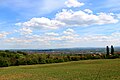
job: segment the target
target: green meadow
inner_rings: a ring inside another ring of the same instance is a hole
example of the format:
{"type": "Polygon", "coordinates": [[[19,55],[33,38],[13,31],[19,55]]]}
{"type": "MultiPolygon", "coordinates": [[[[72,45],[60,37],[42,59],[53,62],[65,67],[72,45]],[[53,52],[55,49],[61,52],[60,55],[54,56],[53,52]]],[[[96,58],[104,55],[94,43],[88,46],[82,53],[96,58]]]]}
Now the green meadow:
{"type": "Polygon", "coordinates": [[[0,80],[120,80],[120,59],[100,59],[98,60],[86,60],[76,61],[60,63],[47,64],[33,65],[20,66],[16,66],[4,67],[0,68],[0,80]]]}

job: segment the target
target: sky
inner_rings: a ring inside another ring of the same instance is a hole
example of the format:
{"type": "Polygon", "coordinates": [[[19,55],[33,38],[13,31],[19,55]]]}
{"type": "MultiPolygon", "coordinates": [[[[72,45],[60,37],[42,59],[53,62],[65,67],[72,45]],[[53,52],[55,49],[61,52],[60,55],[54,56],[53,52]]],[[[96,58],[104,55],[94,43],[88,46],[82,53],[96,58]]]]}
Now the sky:
{"type": "Polygon", "coordinates": [[[112,45],[116,46],[120,46],[120,0],[0,0],[0,49],[43,49],[64,48],[85,47],[103,47],[112,45]]]}

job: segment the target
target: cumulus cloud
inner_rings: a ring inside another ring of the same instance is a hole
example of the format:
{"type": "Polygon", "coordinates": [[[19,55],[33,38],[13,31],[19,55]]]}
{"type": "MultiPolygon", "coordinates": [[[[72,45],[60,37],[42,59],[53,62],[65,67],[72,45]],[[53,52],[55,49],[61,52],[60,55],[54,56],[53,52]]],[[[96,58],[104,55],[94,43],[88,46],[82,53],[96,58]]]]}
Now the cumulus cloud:
{"type": "Polygon", "coordinates": [[[20,29],[20,33],[24,35],[31,34],[32,34],[32,30],[30,28],[26,28],[22,27],[24,28],[20,29]]]}
{"type": "MultiPolygon", "coordinates": [[[[37,29],[44,29],[48,30],[51,29],[53,30],[58,29],[64,27],[76,27],[96,25],[101,25],[110,24],[117,23],[118,21],[115,17],[113,13],[104,13],[102,12],[94,14],[92,10],[88,9],[84,9],[82,12],[82,10],[74,11],[70,9],[66,10],[68,9],[62,9],[62,11],[57,13],[56,13],[55,17],[54,17],[51,19],[44,17],[37,18],[33,18],[28,21],[24,22],[16,23],[16,25],[24,27],[32,28],[37,29]]],[[[83,3],[82,3],[76,0],[68,0],[65,2],[66,6],[71,7],[79,7],[85,4],[83,3]]],[[[26,32],[24,31],[28,32],[24,29],[23,31],[26,32]]],[[[30,29],[29,32],[31,32],[30,29]]]]}
{"type": "Polygon", "coordinates": [[[57,29],[57,28],[65,25],[66,24],[56,20],[51,20],[47,18],[43,17],[40,18],[33,18],[29,21],[22,23],[18,23],[15,25],[26,27],[28,27],[40,29],[57,29]]]}
{"type": "Polygon", "coordinates": [[[72,29],[68,28],[68,29],[62,32],[66,35],[70,35],[74,34],[75,31],[72,29]]]}
{"type": "Polygon", "coordinates": [[[74,42],[80,37],[75,31],[76,30],[74,30],[70,28],[69,28],[65,30],[64,30],[61,36],[59,36],[59,40],[65,42],[64,45],[66,43],[70,43],[70,44],[74,42]]]}
{"type": "Polygon", "coordinates": [[[91,14],[93,13],[93,11],[89,9],[85,9],[84,12],[91,14]]]}
{"type": "Polygon", "coordinates": [[[84,5],[84,3],[79,2],[76,0],[67,0],[65,3],[66,6],[69,7],[80,7],[84,5]]]}
{"type": "Polygon", "coordinates": [[[24,27],[26,27],[38,29],[47,29],[45,30],[52,29],[56,29],[64,27],[75,27],[75,26],[79,27],[84,26],[97,25],[101,25],[108,24],[117,23],[118,21],[119,20],[115,19],[113,15],[104,13],[100,12],[102,13],[93,14],[93,12],[91,10],[87,9],[86,9],[83,11],[79,10],[79,11],[68,10],[64,9],[62,11],[56,14],[55,18],[51,19],[43,17],[39,18],[32,18],[31,20],[21,23],[17,23],[16,25],[24,27]]]}
{"type": "Polygon", "coordinates": [[[96,25],[100,25],[107,24],[116,23],[119,21],[112,16],[112,15],[104,13],[99,13],[95,15],[96,14],[92,14],[84,13],[86,12],[79,10],[79,11],[65,10],[65,9],[61,12],[56,14],[56,18],[55,19],[64,23],[68,26],[83,26],[96,25]]]}

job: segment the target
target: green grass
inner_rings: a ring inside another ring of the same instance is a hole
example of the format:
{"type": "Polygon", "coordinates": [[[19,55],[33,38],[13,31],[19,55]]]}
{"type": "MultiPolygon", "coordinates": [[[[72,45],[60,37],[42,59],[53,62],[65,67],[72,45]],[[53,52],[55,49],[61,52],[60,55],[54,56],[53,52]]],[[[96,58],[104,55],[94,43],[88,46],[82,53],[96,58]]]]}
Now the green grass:
{"type": "Polygon", "coordinates": [[[110,60],[106,59],[107,60],[103,59],[99,60],[101,59],[97,60],[85,60],[73,62],[58,63],[54,64],[48,64],[36,65],[20,66],[14,66],[10,67],[0,68],[0,80],[120,80],[120,59],[108,59],[110,60]]]}

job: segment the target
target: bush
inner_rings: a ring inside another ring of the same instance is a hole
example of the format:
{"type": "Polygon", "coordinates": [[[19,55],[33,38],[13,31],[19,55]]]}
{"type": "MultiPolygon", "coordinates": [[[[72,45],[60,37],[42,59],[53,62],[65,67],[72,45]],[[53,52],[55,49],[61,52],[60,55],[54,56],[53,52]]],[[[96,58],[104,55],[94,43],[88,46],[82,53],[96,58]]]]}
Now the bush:
{"type": "Polygon", "coordinates": [[[46,63],[54,63],[54,60],[52,59],[46,59],[46,63]]]}
{"type": "Polygon", "coordinates": [[[110,55],[106,56],[107,59],[111,59],[120,58],[120,56],[117,54],[113,54],[115,55],[110,55]]]}
{"type": "Polygon", "coordinates": [[[73,56],[69,58],[73,61],[77,61],[80,60],[80,57],[78,56],[73,56]]]}
{"type": "Polygon", "coordinates": [[[70,56],[66,56],[62,58],[64,59],[64,62],[71,61],[70,56]]]}
{"type": "Polygon", "coordinates": [[[17,64],[20,65],[27,65],[27,59],[25,58],[21,58],[17,60],[17,64]]]}
{"type": "Polygon", "coordinates": [[[11,63],[10,62],[8,58],[6,58],[0,57],[0,67],[6,67],[10,66],[11,63]]]}
{"type": "Polygon", "coordinates": [[[42,59],[39,63],[40,64],[46,64],[46,60],[42,59]]]}

